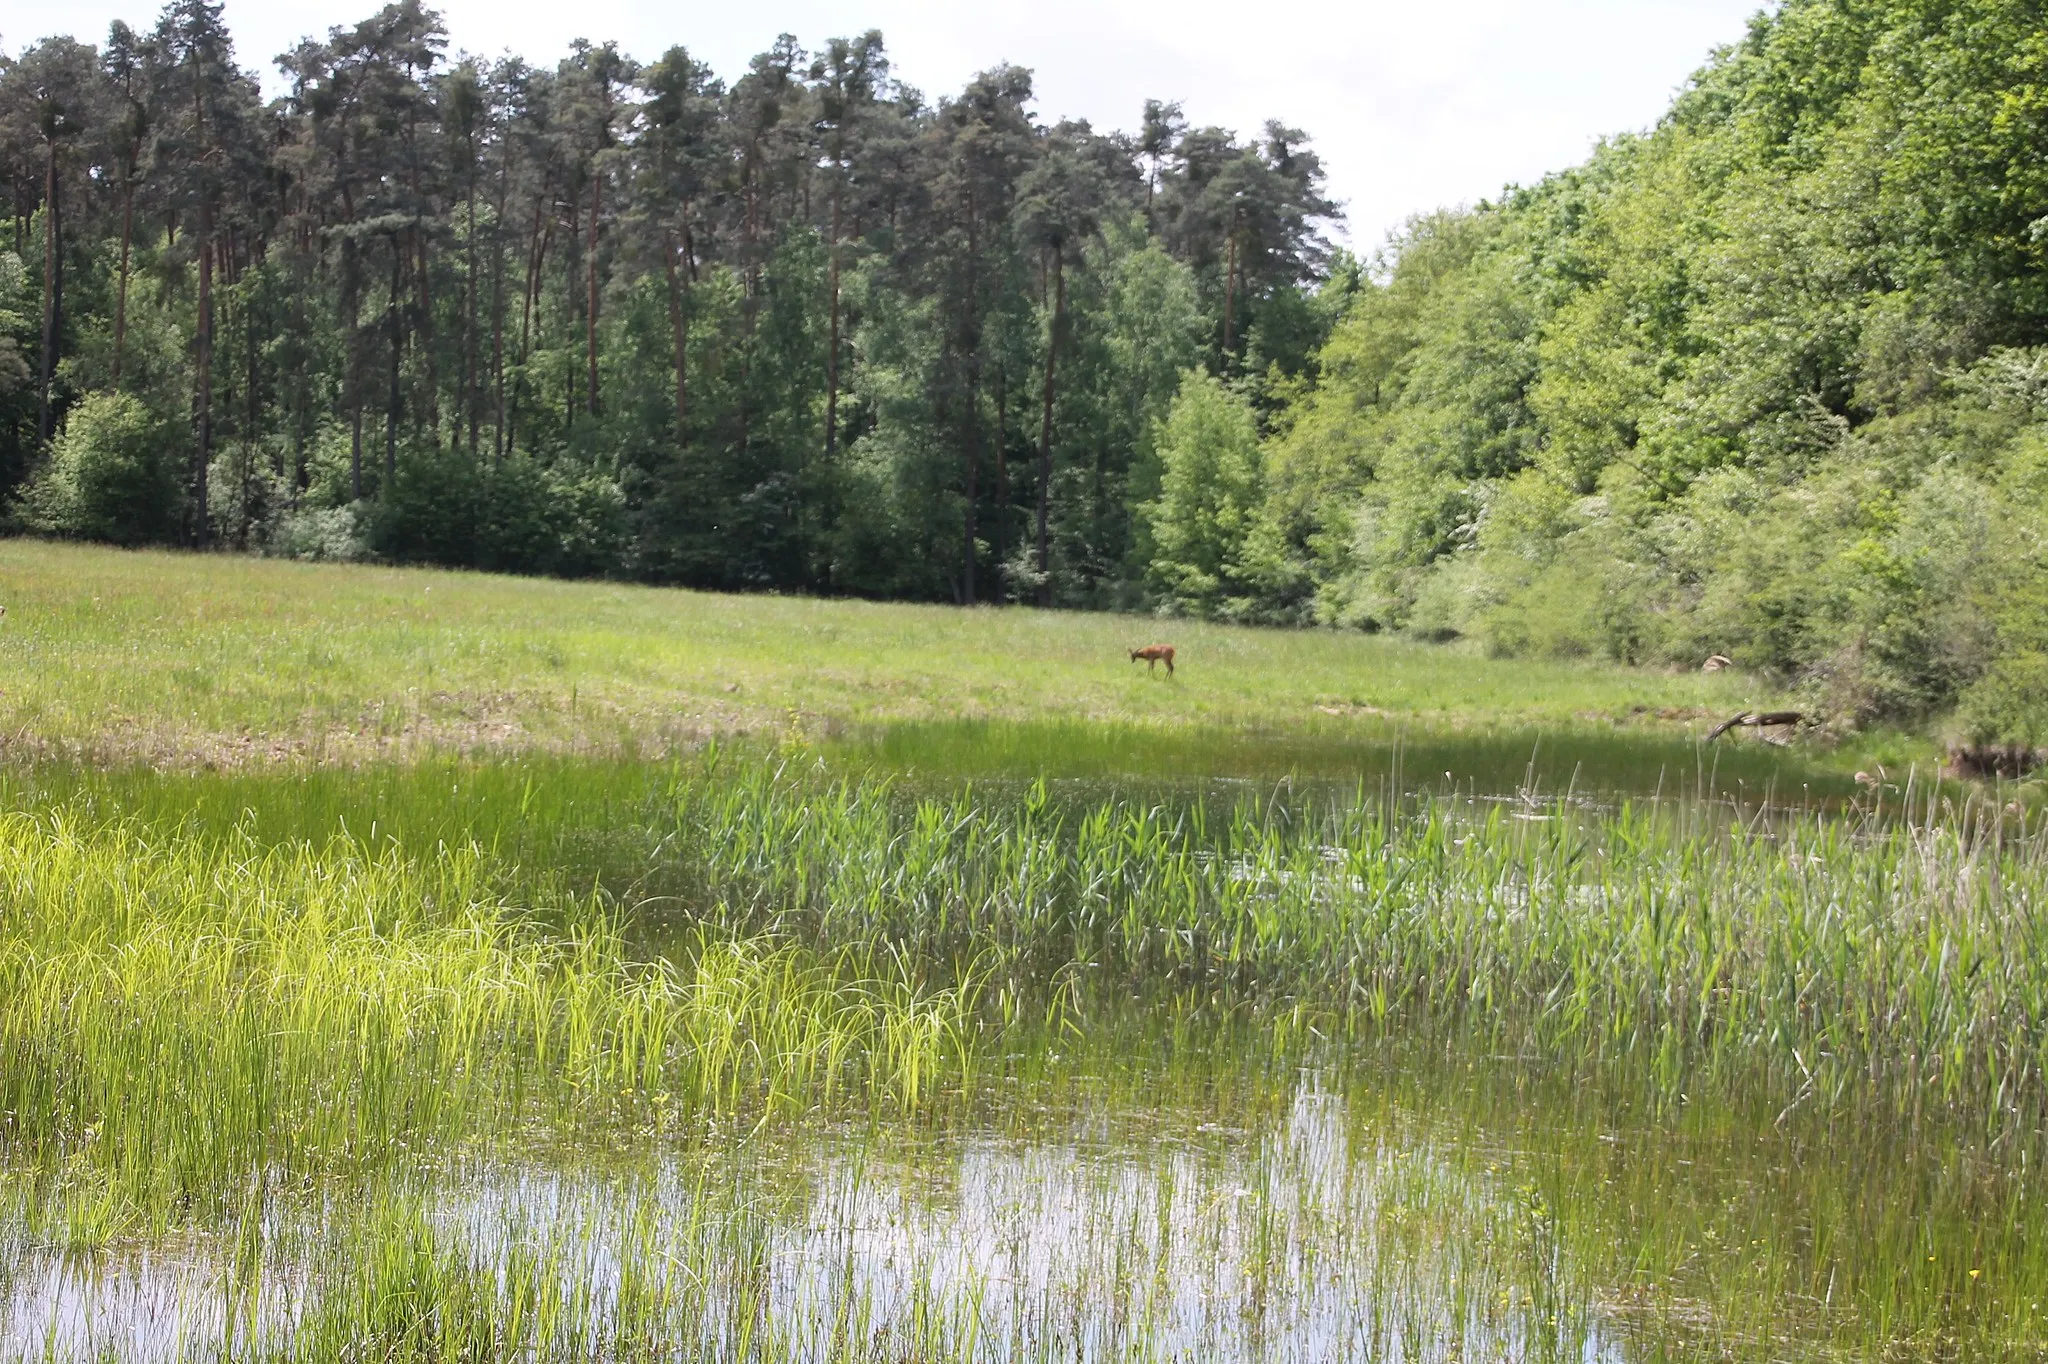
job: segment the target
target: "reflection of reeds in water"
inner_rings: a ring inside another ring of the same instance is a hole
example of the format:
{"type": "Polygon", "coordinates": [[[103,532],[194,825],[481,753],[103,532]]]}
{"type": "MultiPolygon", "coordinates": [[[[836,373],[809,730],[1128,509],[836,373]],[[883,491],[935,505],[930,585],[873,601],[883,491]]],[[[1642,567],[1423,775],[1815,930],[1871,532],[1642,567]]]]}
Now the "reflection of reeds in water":
{"type": "Polygon", "coordinates": [[[942,1151],[892,1152],[873,1135],[821,1139],[781,1161],[756,1159],[744,1143],[619,1173],[491,1164],[438,1187],[385,1178],[336,1205],[275,1198],[261,1243],[238,1265],[232,1243],[183,1262],[98,1269],[46,1260],[12,1304],[12,1342],[28,1344],[38,1321],[63,1354],[104,1351],[124,1358],[459,1359],[973,1360],[1602,1358],[1612,1353],[1514,1194],[1502,1196],[1423,1149],[1357,1149],[1340,1099],[1305,1090],[1279,1124],[1245,1139],[1131,1148],[969,1141],[942,1151]]]}
{"type": "Polygon", "coordinates": [[[58,1358],[105,1351],[129,1359],[229,1358],[911,1360],[1156,1359],[1672,1360],[1899,1357],[2024,1358],[2042,1342],[2028,1299],[2048,1284],[2039,1237],[1995,1215],[2010,1186],[1884,1162],[1874,1144],[1836,1142],[1837,1163],[1742,1127],[1609,1133],[1599,1111],[1498,1075],[1501,1093],[1460,1092],[1461,1065],[1358,1072],[1342,1091],[1315,1077],[1118,1074],[1089,1059],[1068,1096],[1037,1086],[1020,1096],[1039,1133],[1028,1139],[901,1125],[741,1125],[663,1144],[608,1138],[312,1187],[259,1189],[216,1230],[137,1253],[23,1256],[0,1317],[0,1339],[62,1343],[58,1358]],[[1238,1125],[1202,1121],[1221,1104],[1238,1125]]]}

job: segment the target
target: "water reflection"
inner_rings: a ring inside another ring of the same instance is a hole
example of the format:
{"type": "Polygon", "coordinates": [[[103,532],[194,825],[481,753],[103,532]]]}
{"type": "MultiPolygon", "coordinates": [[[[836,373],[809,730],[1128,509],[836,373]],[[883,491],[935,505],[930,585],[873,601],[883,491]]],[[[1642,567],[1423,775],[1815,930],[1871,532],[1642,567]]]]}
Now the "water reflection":
{"type": "Polygon", "coordinates": [[[289,1357],[822,1360],[1582,1360],[1950,1353],[2031,1358],[2043,1341],[2024,1297],[2041,1286],[2029,1192],[2005,1187],[2001,1228],[1965,1173],[1820,1164],[1809,1149],[1753,1131],[1685,1132],[1666,1115],[1625,1129],[1521,1091],[1510,1069],[1495,1073],[1505,1090],[1459,1103],[1429,1096],[1475,1083],[1455,1069],[1198,1080],[1161,1071],[1077,1073],[1038,1084],[975,1124],[858,1128],[820,1122],[679,1136],[606,1132],[543,1147],[459,1153],[333,1188],[263,1192],[240,1222],[161,1243],[77,1255],[14,1228],[0,1326],[7,1357],[163,1360],[289,1357]]]}

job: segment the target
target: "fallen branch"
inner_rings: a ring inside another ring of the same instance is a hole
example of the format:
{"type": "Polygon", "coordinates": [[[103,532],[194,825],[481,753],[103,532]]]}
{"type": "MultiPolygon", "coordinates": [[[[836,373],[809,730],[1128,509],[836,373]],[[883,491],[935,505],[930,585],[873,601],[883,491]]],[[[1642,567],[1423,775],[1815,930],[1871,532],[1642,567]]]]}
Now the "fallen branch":
{"type": "Polygon", "coordinates": [[[1795,711],[1775,711],[1771,712],[1742,712],[1716,726],[1706,736],[1706,742],[1712,742],[1736,727],[1766,728],[1779,727],[1796,727],[1805,721],[1803,713],[1795,711]]]}

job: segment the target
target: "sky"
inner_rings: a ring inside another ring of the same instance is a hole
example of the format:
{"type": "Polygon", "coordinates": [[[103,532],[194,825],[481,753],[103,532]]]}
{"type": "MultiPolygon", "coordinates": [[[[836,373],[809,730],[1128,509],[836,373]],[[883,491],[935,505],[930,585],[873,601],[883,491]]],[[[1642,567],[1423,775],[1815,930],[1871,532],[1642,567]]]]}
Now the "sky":
{"type": "MultiPolygon", "coordinates": [[[[1273,117],[1306,131],[1325,161],[1330,195],[1346,205],[1345,239],[1368,252],[1411,215],[1486,198],[1582,160],[1603,136],[1649,127],[1713,49],[1739,40],[1762,0],[1240,0],[1027,0],[1010,4],[904,0],[781,0],[773,4],[643,0],[439,0],[454,50],[553,61],[575,37],[614,41],[643,61],[680,42],[729,80],[785,30],[808,46],[875,27],[884,31],[897,76],[932,99],[959,88],[973,73],[1006,61],[1033,68],[1042,118],[1085,117],[1099,129],[1135,129],[1146,97],[1182,101],[1191,123],[1220,125],[1251,138],[1273,117]]],[[[239,59],[278,92],[274,57],[304,36],[365,17],[378,0],[224,0],[239,59]]],[[[55,31],[97,41],[115,17],[139,28],[153,22],[161,0],[0,0],[0,47],[11,53],[55,31]]]]}

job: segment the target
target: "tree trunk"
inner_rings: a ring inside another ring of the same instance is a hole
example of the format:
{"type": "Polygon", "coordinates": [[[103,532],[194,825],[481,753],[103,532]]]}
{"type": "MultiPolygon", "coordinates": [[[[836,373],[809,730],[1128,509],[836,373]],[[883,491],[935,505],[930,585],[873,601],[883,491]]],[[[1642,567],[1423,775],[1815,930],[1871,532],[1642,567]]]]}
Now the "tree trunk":
{"type": "Polygon", "coordinates": [[[260,414],[260,375],[254,299],[245,297],[241,309],[244,334],[245,376],[244,408],[249,428],[243,434],[252,465],[255,457],[254,449],[260,414]]]}
{"type": "Polygon", "coordinates": [[[511,393],[505,425],[505,445],[508,452],[516,447],[516,417],[520,393],[525,381],[525,368],[530,352],[531,321],[538,297],[545,254],[552,236],[552,224],[547,222],[544,234],[546,193],[537,194],[533,228],[527,258],[527,269],[522,302],[522,315],[518,357],[520,368],[520,376],[511,393]]]}
{"type": "Polygon", "coordinates": [[[965,516],[962,591],[962,604],[972,606],[976,600],[976,523],[978,494],[977,483],[979,457],[978,422],[979,380],[978,275],[975,267],[978,259],[978,221],[973,193],[970,188],[966,197],[968,236],[966,318],[962,338],[967,354],[968,386],[963,432],[965,516]]]}
{"type": "Polygon", "coordinates": [[[477,182],[473,138],[469,150],[469,186],[465,240],[466,261],[465,274],[465,332],[463,350],[463,406],[468,428],[469,455],[473,461],[477,455],[480,423],[479,397],[478,312],[476,221],[477,182]]]}
{"type": "Polygon", "coordinates": [[[62,315],[62,239],[61,188],[57,168],[57,146],[54,137],[47,140],[45,188],[44,263],[44,303],[39,382],[39,439],[46,446],[54,435],[54,415],[51,392],[61,335],[62,315]]]}
{"type": "Polygon", "coordinates": [[[1227,368],[1234,346],[1234,309],[1237,266],[1237,239],[1234,225],[1227,239],[1226,292],[1223,325],[1223,363],[1227,368]]]}
{"type": "Polygon", "coordinates": [[[501,165],[500,188],[493,222],[492,279],[494,445],[493,449],[494,463],[502,461],[505,448],[506,407],[504,377],[504,308],[503,289],[505,266],[504,238],[506,201],[508,196],[509,175],[504,172],[501,165]]]}
{"type": "Polygon", "coordinates": [[[195,412],[197,432],[192,485],[194,504],[194,542],[203,547],[209,538],[208,482],[212,442],[211,410],[212,392],[213,308],[212,293],[213,278],[212,209],[210,197],[203,189],[199,197],[197,260],[199,269],[195,332],[196,388],[195,412]]]}
{"type": "Polygon", "coordinates": [[[122,229],[115,316],[111,378],[112,392],[119,393],[125,335],[125,307],[129,281],[132,237],[133,207],[133,165],[136,157],[131,155],[128,169],[123,181],[122,210],[122,229]]]}
{"type": "Polygon", "coordinates": [[[1053,603],[1049,572],[1049,507],[1053,418],[1056,389],[1056,359],[1062,335],[1065,302],[1062,245],[1055,241],[1053,251],[1054,309],[1047,349],[1044,379],[1039,454],[1037,518],[1037,566],[1040,577],[1039,604],[1047,608],[1053,603]]]}
{"type": "Polygon", "coordinates": [[[829,332],[827,366],[827,400],[825,446],[827,458],[831,458],[836,448],[837,400],[839,386],[841,265],[840,260],[842,224],[842,193],[835,179],[832,212],[832,236],[829,261],[829,332]]]}
{"type": "Polygon", "coordinates": [[[1008,370],[999,360],[996,368],[994,401],[996,420],[996,439],[994,444],[997,516],[994,531],[995,538],[994,559],[997,569],[993,600],[998,605],[1004,604],[1007,594],[1007,568],[1008,560],[1007,525],[1012,509],[1009,499],[1006,452],[1007,430],[1008,370]]]}
{"type": "MultiPolygon", "coordinates": [[[[259,422],[260,392],[256,316],[251,299],[245,296],[240,311],[243,332],[245,363],[244,411],[247,425],[241,434],[244,457],[237,546],[246,549],[253,523],[252,504],[253,475],[257,462],[257,434],[259,422]]],[[[275,470],[282,475],[281,452],[275,470]]],[[[253,243],[250,264],[254,264],[253,243]]]]}
{"type": "Polygon", "coordinates": [[[593,166],[589,232],[586,252],[587,290],[586,313],[587,385],[587,411],[594,417],[599,413],[599,378],[597,330],[599,313],[598,249],[601,208],[602,174],[593,166]]]}
{"type": "Polygon", "coordinates": [[[970,375],[966,413],[966,439],[963,443],[965,458],[964,490],[965,518],[963,557],[962,604],[972,606],[976,601],[976,563],[977,553],[976,520],[978,493],[977,480],[979,459],[977,422],[978,378],[970,359],[970,375]]]}
{"type": "Polygon", "coordinates": [[[429,268],[429,243],[427,235],[416,220],[412,235],[417,257],[419,316],[415,330],[421,340],[421,359],[425,367],[426,407],[426,424],[438,436],[438,380],[433,339],[433,314],[429,268]]]}
{"type": "Polygon", "coordinates": [[[675,261],[681,247],[665,234],[663,256],[666,270],[673,350],[675,438],[678,453],[683,446],[687,406],[687,320],[682,297],[683,288],[675,261]]]}
{"type": "MultiPolygon", "coordinates": [[[[565,252],[565,314],[573,331],[576,326],[579,310],[587,313],[586,300],[581,287],[575,254],[582,241],[579,213],[580,198],[572,191],[568,196],[567,248],[565,252]]],[[[564,430],[572,428],[578,405],[579,378],[573,355],[565,345],[563,359],[565,366],[563,373],[564,430]]]]}
{"type": "Polygon", "coordinates": [[[362,446],[363,423],[362,400],[362,348],[359,289],[351,263],[357,254],[350,238],[343,242],[344,263],[342,272],[348,317],[344,374],[346,393],[345,398],[350,414],[351,438],[350,471],[352,500],[360,502],[364,496],[362,446]]]}
{"type": "Polygon", "coordinates": [[[392,255],[392,274],[387,312],[389,335],[389,382],[388,386],[383,495],[388,499],[391,485],[395,478],[395,459],[397,434],[401,413],[401,320],[399,300],[402,289],[404,256],[395,233],[390,239],[392,255]]]}

